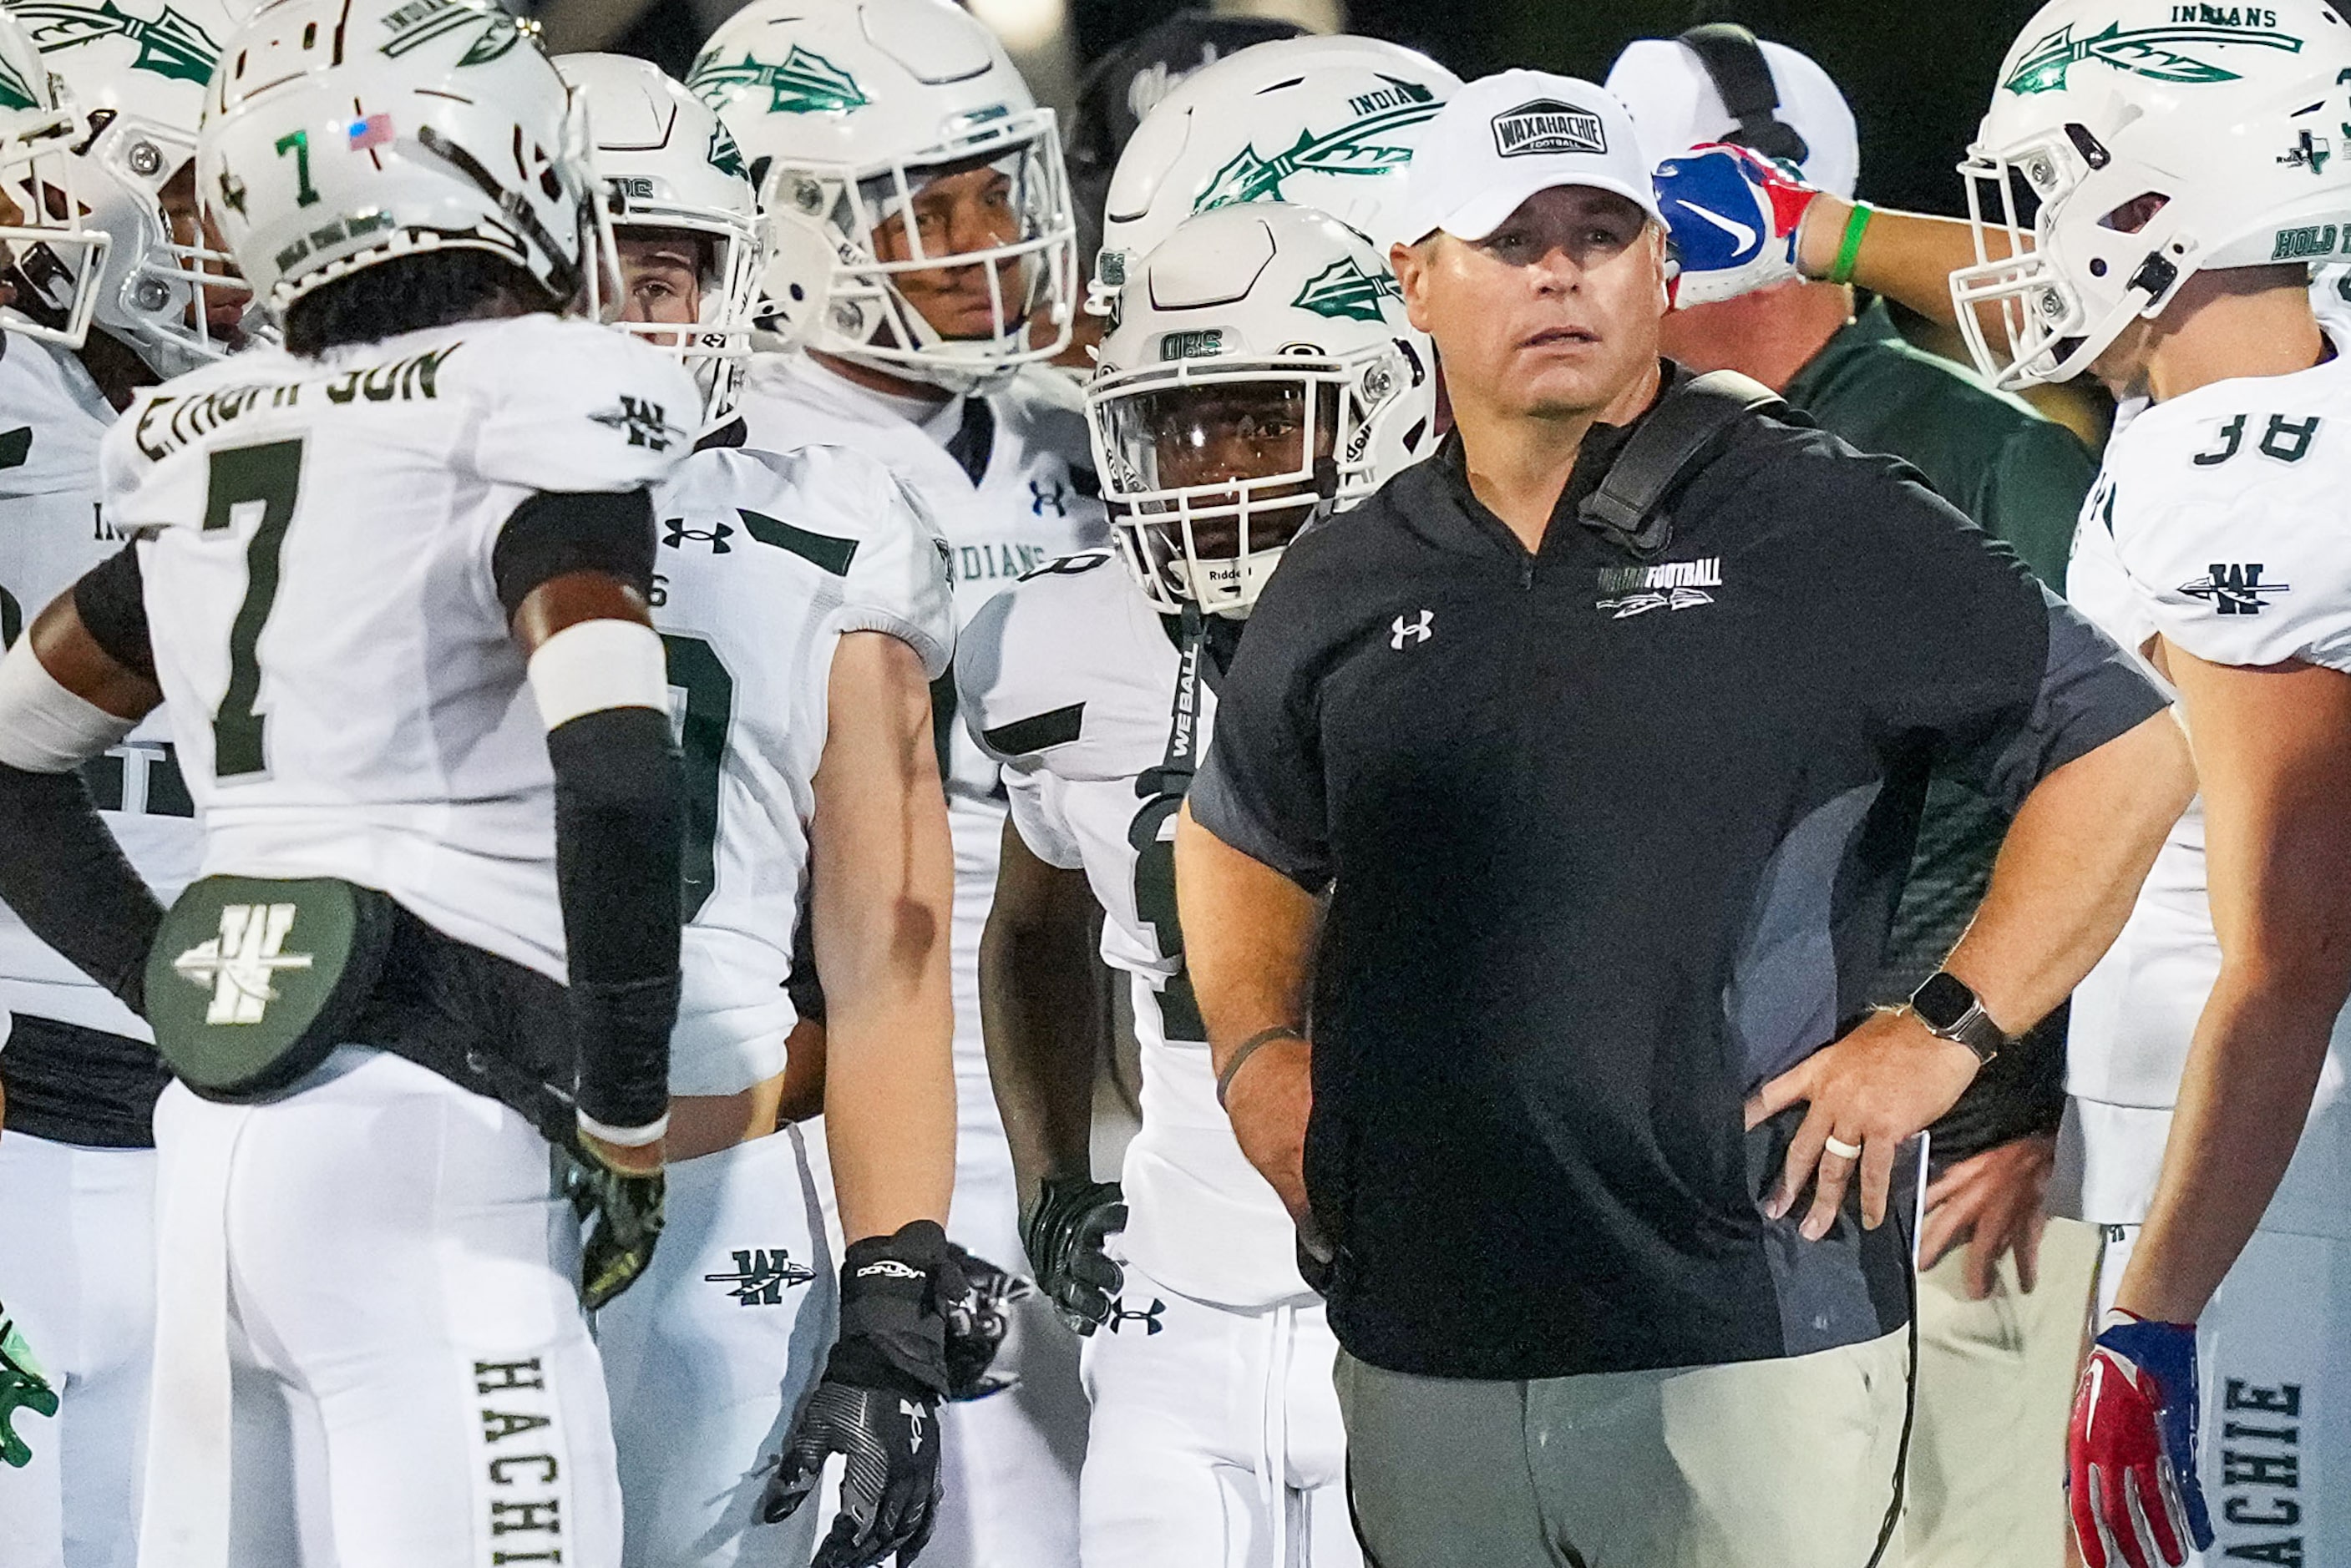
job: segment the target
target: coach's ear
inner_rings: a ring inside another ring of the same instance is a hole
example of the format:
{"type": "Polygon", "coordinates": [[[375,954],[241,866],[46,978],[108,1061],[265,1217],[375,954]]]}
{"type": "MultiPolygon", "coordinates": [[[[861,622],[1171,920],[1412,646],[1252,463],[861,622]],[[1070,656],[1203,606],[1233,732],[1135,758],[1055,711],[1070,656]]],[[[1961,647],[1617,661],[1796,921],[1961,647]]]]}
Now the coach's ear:
{"type": "Polygon", "coordinates": [[[1392,244],[1389,258],[1391,268],[1398,283],[1411,325],[1424,334],[1432,330],[1426,304],[1428,281],[1437,246],[1443,243],[1443,231],[1435,232],[1412,245],[1401,242],[1392,244]]]}

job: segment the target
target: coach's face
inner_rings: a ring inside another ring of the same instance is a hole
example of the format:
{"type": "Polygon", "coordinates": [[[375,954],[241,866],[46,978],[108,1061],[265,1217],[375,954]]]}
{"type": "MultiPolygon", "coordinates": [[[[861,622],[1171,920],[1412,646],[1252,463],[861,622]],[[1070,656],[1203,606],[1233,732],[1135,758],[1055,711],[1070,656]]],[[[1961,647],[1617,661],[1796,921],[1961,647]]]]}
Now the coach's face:
{"type": "Polygon", "coordinates": [[[1609,192],[1585,187],[1557,187],[1533,194],[1487,236],[1472,243],[1441,231],[1416,245],[1395,247],[1392,258],[1412,323],[1434,338],[1454,404],[1483,404],[1499,414],[1520,417],[1563,416],[1602,409],[1656,362],[1666,298],[1664,235],[1635,202],[1609,192]]]}

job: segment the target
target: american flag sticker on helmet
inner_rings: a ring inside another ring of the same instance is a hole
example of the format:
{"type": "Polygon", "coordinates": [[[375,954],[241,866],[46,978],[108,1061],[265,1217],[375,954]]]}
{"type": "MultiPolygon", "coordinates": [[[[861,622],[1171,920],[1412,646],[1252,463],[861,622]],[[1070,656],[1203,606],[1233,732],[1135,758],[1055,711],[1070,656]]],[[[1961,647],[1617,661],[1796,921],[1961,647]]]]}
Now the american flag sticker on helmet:
{"type": "Polygon", "coordinates": [[[388,113],[380,112],[350,122],[348,129],[349,149],[353,151],[368,151],[391,145],[395,139],[391,118],[388,113]]]}

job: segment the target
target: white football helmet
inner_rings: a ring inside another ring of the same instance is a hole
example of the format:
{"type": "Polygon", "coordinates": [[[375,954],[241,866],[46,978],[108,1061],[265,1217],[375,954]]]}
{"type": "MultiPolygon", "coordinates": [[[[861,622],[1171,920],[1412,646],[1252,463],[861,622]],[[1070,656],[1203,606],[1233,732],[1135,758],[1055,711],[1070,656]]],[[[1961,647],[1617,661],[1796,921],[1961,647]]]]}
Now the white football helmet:
{"type": "Polygon", "coordinates": [[[1246,617],[1289,542],[1306,523],[1353,504],[1436,447],[1436,389],[1430,342],[1407,323],[1399,290],[1383,255],[1350,227],[1318,211],[1274,202],[1216,208],[1186,221],[1130,271],[1123,299],[1087,391],[1087,417],[1103,490],[1123,556],[1144,594],[1163,611],[1176,612],[1187,599],[1206,613],[1246,617]]]}
{"type": "Polygon", "coordinates": [[[1131,260],[1148,254],[1193,213],[1233,203],[1276,200],[1327,212],[1369,236],[1382,254],[1401,236],[1391,232],[1402,195],[1405,171],[1425,125],[1462,83],[1444,67],[1399,46],[1356,36],[1330,36],[1276,40],[1235,52],[1187,78],[1145,116],[1121,155],[1111,181],[1088,309],[1110,313],[1131,260]]]}
{"type": "Polygon", "coordinates": [[[214,83],[198,150],[198,181],[232,251],[253,286],[280,313],[319,286],[395,256],[434,248],[480,249],[511,261],[560,303],[589,294],[591,311],[610,246],[590,167],[586,118],[531,33],[487,0],[276,0],[236,33],[214,83]]]}
{"type": "Polygon", "coordinates": [[[238,342],[250,296],[225,253],[207,247],[193,223],[198,193],[184,188],[174,196],[183,225],[177,233],[163,193],[193,160],[207,81],[235,22],[223,0],[20,0],[8,8],[34,43],[64,97],[85,117],[85,136],[72,146],[72,195],[40,202],[48,215],[62,221],[70,210],[81,233],[102,232],[110,242],[99,246],[78,237],[33,261],[42,275],[29,278],[39,302],[30,313],[71,324],[83,289],[92,290],[87,318],[133,349],[152,369],[167,378],[221,357],[238,342]]]}
{"type": "Polygon", "coordinates": [[[2186,8],[2163,0],[2056,0],[2035,16],[2004,58],[1991,105],[1960,171],[1968,187],[1978,263],[1950,275],[1958,317],[1980,369],[2003,388],[2067,379],[2086,369],[2134,317],[2158,315],[2189,276],[2200,270],[2322,261],[2351,252],[2351,30],[2324,0],[2277,0],[2241,23],[2179,20],[2186,8]],[[2005,343],[1993,343],[1977,307],[1998,319],[2005,343]]]}
{"type": "Polygon", "coordinates": [[[0,226],[0,277],[6,285],[7,303],[0,306],[0,325],[13,332],[77,348],[82,344],[97,300],[109,235],[87,223],[77,163],[69,150],[88,134],[85,121],[52,78],[37,47],[12,14],[0,10],[0,202],[15,209],[13,220],[0,226]]]}
{"type": "Polygon", "coordinates": [[[704,392],[704,429],[715,428],[730,417],[751,349],[751,333],[764,247],[755,193],[734,139],[712,109],[650,62],[610,54],[571,54],[553,61],[565,81],[585,102],[592,140],[591,169],[606,191],[607,211],[617,240],[635,230],[682,231],[704,243],[698,331],[684,332],[658,323],[621,320],[613,325],[676,357],[696,379],[704,392]]]}
{"type": "Polygon", "coordinates": [[[1075,228],[1054,114],[1039,106],[992,32],[947,0],[752,0],[706,42],[687,83],[720,113],[744,151],[771,226],[761,319],[777,338],[962,390],[1058,354],[1070,339],[1076,292],[1075,228]],[[931,229],[923,197],[931,184],[985,168],[1002,180],[985,198],[992,213],[980,236],[931,229]],[[966,320],[943,331],[910,296],[958,275],[987,286],[960,307],[966,320]]]}

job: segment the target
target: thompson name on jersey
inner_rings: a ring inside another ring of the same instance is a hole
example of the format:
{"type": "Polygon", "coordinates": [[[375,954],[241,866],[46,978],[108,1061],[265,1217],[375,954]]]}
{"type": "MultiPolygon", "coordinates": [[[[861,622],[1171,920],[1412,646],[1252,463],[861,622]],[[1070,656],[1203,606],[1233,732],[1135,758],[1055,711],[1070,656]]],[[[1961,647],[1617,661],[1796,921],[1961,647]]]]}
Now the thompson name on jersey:
{"type": "Polygon", "coordinates": [[[383,891],[444,933],[559,980],[566,974],[554,859],[553,788],[545,732],[495,583],[494,556],[505,522],[534,493],[631,490],[659,479],[685,453],[697,390],[684,370],[655,350],[589,322],[535,316],[461,323],[332,349],[312,360],[260,348],[144,392],[107,436],[100,452],[109,522],[139,538],[150,629],[187,783],[204,826],[204,872],[276,877],[334,876],[383,891]]]}

